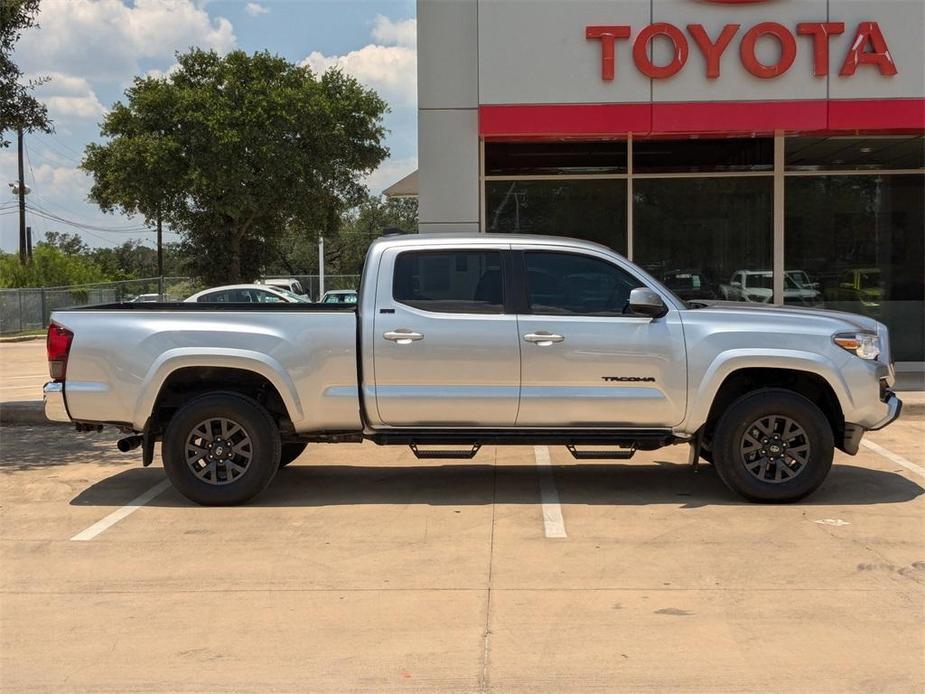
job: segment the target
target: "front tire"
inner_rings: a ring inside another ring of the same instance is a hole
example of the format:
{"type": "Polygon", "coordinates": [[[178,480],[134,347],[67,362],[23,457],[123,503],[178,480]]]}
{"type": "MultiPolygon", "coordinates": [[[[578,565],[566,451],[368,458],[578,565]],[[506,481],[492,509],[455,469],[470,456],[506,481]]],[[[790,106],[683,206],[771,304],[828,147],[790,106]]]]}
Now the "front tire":
{"type": "Polygon", "coordinates": [[[719,421],[714,434],[712,452],[717,473],[731,490],[751,501],[780,503],[796,501],[810,494],[820,486],[830,470],[834,455],[834,441],[831,425],[820,409],[811,401],[799,394],[783,389],[763,389],[743,396],[730,405],[719,421]]]}
{"type": "Polygon", "coordinates": [[[162,454],[165,470],[174,487],[187,498],[201,505],[236,505],[251,499],[266,488],[278,470],[281,444],[278,426],[266,409],[253,399],[234,393],[212,393],[195,398],[179,410],[170,421],[163,439],[162,454]]]}

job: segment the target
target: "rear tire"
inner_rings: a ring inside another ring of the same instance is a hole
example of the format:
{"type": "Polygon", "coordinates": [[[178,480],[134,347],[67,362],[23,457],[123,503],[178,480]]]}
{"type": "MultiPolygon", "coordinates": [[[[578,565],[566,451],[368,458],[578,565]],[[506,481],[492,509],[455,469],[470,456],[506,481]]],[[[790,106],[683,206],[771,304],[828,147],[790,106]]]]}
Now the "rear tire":
{"type": "Polygon", "coordinates": [[[278,470],[281,444],[278,426],[266,409],[252,399],[235,393],[212,393],[195,398],[179,410],[170,421],[163,439],[162,454],[165,470],[174,487],[188,499],[202,505],[236,505],[251,499],[266,488],[278,470]]]}
{"type": "Polygon", "coordinates": [[[796,501],[815,491],[823,482],[831,468],[834,454],[834,440],[830,422],[815,404],[801,395],[785,389],[763,389],[743,396],[730,405],[717,424],[712,443],[714,466],[723,482],[733,491],[750,501],[779,503],[796,501]]]}
{"type": "Polygon", "coordinates": [[[307,443],[301,442],[296,442],[292,443],[282,443],[279,467],[281,469],[300,457],[307,447],[307,443]]]}

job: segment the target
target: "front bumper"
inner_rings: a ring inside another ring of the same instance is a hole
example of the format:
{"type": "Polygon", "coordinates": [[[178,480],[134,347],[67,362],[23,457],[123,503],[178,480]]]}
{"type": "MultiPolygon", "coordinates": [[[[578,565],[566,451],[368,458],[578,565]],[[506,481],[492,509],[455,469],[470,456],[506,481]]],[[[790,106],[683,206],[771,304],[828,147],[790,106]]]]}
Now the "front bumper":
{"type": "Polygon", "coordinates": [[[60,422],[71,422],[66,406],[64,395],[64,384],[60,382],[48,382],[43,388],[44,412],[47,419],[51,421],[60,422]]]}
{"type": "Polygon", "coordinates": [[[885,428],[900,416],[902,409],[902,402],[893,391],[886,391],[884,402],[887,406],[887,413],[885,417],[870,427],[866,427],[852,423],[846,423],[842,442],[841,449],[850,455],[856,455],[860,447],[861,441],[866,432],[885,428]]]}
{"type": "Polygon", "coordinates": [[[890,391],[885,401],[888,407],[887,415],[873,426],[868,429],[873,431],[883,429],[894,421],[900,416],[902,408],[902,401],[896,396],[895,392],[890,391]]]}

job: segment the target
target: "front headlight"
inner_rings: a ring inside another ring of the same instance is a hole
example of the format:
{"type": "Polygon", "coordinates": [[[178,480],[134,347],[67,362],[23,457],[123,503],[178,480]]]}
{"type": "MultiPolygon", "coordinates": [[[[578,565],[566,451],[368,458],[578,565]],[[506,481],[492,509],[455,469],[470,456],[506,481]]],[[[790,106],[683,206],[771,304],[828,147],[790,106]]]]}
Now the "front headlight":
{"type": "Polygon", "coordinates": [[[833,336],[833,341],[842,348],[855,354],[859,357],[866,360],[874,360],[880,355],[881,347],[879,336],[873,333],[859,332],[857,333],[841,333],[833,336]]]}

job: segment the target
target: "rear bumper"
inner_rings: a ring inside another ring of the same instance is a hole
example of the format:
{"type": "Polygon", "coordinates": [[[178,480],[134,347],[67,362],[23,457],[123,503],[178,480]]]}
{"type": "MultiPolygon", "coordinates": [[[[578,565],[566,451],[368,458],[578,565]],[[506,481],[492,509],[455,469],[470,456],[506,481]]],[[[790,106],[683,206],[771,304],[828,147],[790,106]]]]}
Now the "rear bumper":
{"type": "Polygon", "coordinates": [[[60,382],[48,382],[43,388],[44,412],[47,419],[51,421],[60,422],[71,422],[66,406],[64,396],[64,384],[60,382]]]}

